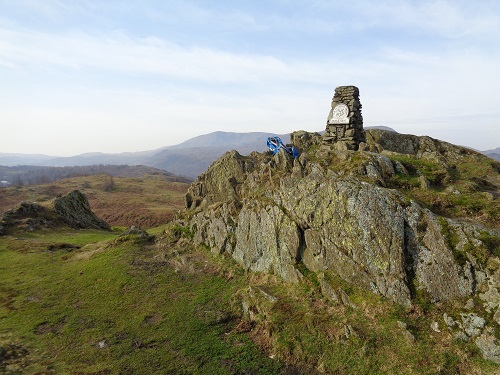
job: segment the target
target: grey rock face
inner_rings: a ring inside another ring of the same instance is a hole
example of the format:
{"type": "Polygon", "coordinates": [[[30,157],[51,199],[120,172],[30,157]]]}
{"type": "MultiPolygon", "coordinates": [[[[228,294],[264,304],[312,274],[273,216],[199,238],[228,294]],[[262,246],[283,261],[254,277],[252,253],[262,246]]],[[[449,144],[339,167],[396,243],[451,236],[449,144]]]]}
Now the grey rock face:
{"type": "Polygon", "coordinates": [[[381,294],[389,297],[400,303],[408,304],[410,300],[410,292],[406,282],[406,274],[404,268],[404,209],[398,202],[398,198],[385,190],[350,179],[343,180],[335,178],[324,177],[312,184],[310,180],[295,181],[287,178],[282,179],[279,194],[275,197],[276,203],[282,204],[286,211],[305,231],[304,265],[314,270],[330,270],[350,282],[374,289],[381,294]]]}
{"type": "MultiPolygon", "coordinates": [[[[473,242],[478,231],[470,225],[439,217],[430,211],[407,199],[395,190],[383,188],[384,182],[402,168],[384,155],[364,151],[364,165],[360,170],[368,177],[373,177],[381,186],[364,182],[357,178],[339,175],[303,157],[298,160],[286,159],[286,153],[273,156],[257,154],[244,157],[234,151],[226,154],[194,182],[187,195],[187,206],[193,209],[191,224],[197,243],[205,243],[216,253],[227,252],[248,270],[275,273],[290,281],[296,281],[300,277],[295,265],[300,262],[313,271],[329,271],[350,282],[364,287],[404,305],[411,305],[413,289],[426,291],[433,302],[472,295],[478,282],[476,266],[468,260],[462,266],[456,262],[444,232],[451,231],[457,237],[473,242]]],[[[347,150],[337,156],[349,160],[359,154],[347,150]]],[[[303,133],[298,139],[313,143],[303,133]]]]}
{"type": "Polygon", "coordinates": [[[257,207],[244,206],[238,217],[238,225],[236,231],[236,245],[232,256],[247,269],[260,272],[273,272],[282,276],[285,281],[297,281],[300,276],[294,265],[300,257],[301,241],[300,233],[297,225],[276,206],[257,207]]]}
{"type": "Polygon", "coordinates": [[[225,203],[221,205],[215,205],[208,210],[200,212],[191,219],[191,226],[194,230],[194,240],[195,244],[204,244],[208,245],[213,253],[218,255],[226,252],[231,254],[235,246],[234,233],[236,226],[235,218],[237,218],[237,210],[234,203],[225,203]]]}
{"type": "MultiPolygon", "coordinates": [[[[275,155],[254,153],[244,157],[234,151],[227,153],[193,183],[185,199],[196,244],[207,244],[214,254],[227,253],[249,271],[278,274],[284,281],[297,282],[302,276],[300,270],[303,266],[319,275],[331,273],[351,283],[377,293],[405,306],[410,306],[419,292],[432,302],[479,296],[484,302],[484,307],[497,321],[500,315],[499,270],[492,273],[466,251],[472,246],[485,249],[482,238],[498,238],[498,232],[469,222],[457,221],[439,216],[387,186],[395,174],[408,175],[402,163],[390,159],[383,147],[391,147],[420,157],[441,160],[443,153],[459,159],[460,148],[422,137],[395,135],[383,136],[370,130],[369,150],[379,148],[384,154],[346,149],[341,151],[324,150],[318,141],[322,137],[303,132],[292,134],[291,138],[316,151],[313,155],[303,154],[295,160],[282,153],[275,155]],[[351,170],[334,169],[325,159],[353,166],[351,170]],[[463,255],[460,262],[455,258],[457,252],[463,255]],[[383,146],[373,143],[375,137],[383,146]]],[[[482,317],[469,310],[456,320],[445,314],[443,326],[464,340],[475,340],[488,358],[496,358],[496,341],[485,333],[488,327],[482,317]]],[[[347,295],[341,290],[336,291],[320,276],[320,286],[323,294],[333,302],[351,305],[347,295]]],[[[431,328],[440,332],[440,322],[434,322],[431,328]]],[[[415,339],[411,333],[406,332],[410,342],[415,339]]]]}
{"type": "Polygon", "coordinates": [[[412,204],[412,208],[408,210],[408,226],[406,230],[407,236],[407,247],[411,260],[411,267],[415,273],[418,285],[429,293],[432,302],[471,295],[474,291],[476,282],[470,270],[472,265],[468,261],[462,269],[455,261],[452,252],[447,245],[442,226],[436,215],[428,210],[420,208],[417,204],[412,204]]]}

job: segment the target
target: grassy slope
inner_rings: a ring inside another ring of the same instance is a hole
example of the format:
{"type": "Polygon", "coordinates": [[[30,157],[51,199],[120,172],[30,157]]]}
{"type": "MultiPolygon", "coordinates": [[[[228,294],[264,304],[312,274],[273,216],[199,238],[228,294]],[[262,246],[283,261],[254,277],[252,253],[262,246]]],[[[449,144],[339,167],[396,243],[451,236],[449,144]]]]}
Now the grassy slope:
{"type": "Polygon", "coordinates": [[[4,362],[0,361],[0,372],[15,373],[105,373],[138,374],[193,373],[232,373],[245,370],[255,373],[275,373],[281,365],[261,354],[247,336],[236,331],[234,316],[229,300],[236,290],[242,287],[240,278],[229,282],[215,269],[216,265],[206,266],[209,259],[204,254],[191,255],[189,268],[183,270],[165,261],[167,253],[155,247],[143,246],[132,238],[122,241],[112,241],[119,234],[84,230],[52,233],[41,232],[0,238],[0,347],[9,353],[4,362]],[[62,242],[83,246],[77,250],[47,251],[48,245],[62,242]],[[159,262],[154,261],[156,255],[164,259],[159,262]]]}
{"type": "Polygon", "coordinates": [[[158,226],[170,220],[175,212],[184,207],[184,196],[189,184],[177,182],[171,182],[161,175],[146,175],[141,178],[110,177],[105,174],[64,179],[43,185],[36,185],[19,188],[6,188],[0,189],[0,213],[13,207],[24,200],[43,202],[54,198],[59,194],[64,195],[75,189],[82,191],[87,197],[93,211],[101,218],[111,225],[120,226],[129,226],[134,225],[146,228],[158,226]]]}
{"type": "Polygon", "coordinates": [[[328,279],[331,285],[345,293],[349,302],[337,303],[326,300],[321,294],[317,277],[303,268],[305,279],[297,286],[284,284],[271,275],[247,274],[228,259],[213,258],[207,249],[195,249],[185,240],[175,243],[176,238],[188,232],[178,228],[158,237],[155,244],[142,243],[134,236],[118,239],[119,232],[100,232],[91,230],[24,233],[0,238],[0,351],[4,351],[0,369],[12,374],[58,373],[79,374],[102,373],[138,374],[193,373],[247,373],[251,374],[314,373],[314,368],[321,368],[328,373],[349,374],[419,374],[494,373],[499,367],[483,360],[473,344],[455,341],[452,333],[443,327],[442,314],[453,310],[451,306],[419,304],[408,310],[335,279],[328,279]],[[50,245],[61,243],[79,245],[79,249],[48,250],[50,245]],[[248,300],[252,316],[242,316],[241,300],[248,300]],[[429,327],[434,320],[438,322],[442,332],[433,332],[429,327]],[[416,340],[411,339],[398,321],[405,323],[416,340]],[[269,294],[277,298],[270,302],[269,294]]]}

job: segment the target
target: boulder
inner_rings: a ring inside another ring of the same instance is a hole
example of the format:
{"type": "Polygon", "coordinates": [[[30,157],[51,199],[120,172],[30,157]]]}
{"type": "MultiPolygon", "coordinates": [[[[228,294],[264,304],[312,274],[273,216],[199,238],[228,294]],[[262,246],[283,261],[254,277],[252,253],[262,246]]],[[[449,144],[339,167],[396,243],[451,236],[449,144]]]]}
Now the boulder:
{"type": "Polygon", "coordinates": [[[84,194],[77,190],[75,190],[65,196],[57,198],[51,202],[45,203],[43,205],[33,202],[21,202],[18,206],[3,213],[2,217],[0,234],[7,234],[10,230],[19,229],[28,231],[65,225],[78,229],[89,228],[110,230],[109,225],[93,213],[87,199],[84,194]]]}
{"type": "Polygon", "coordinates": [[[56,198],[53,205],[55,211],[64,222],[71,227],[76,228],[89,228],[109,230],[111,226],[96,216],[92,211],[85,195],[78,190],[74,190],[65,196],[56,198]]]}

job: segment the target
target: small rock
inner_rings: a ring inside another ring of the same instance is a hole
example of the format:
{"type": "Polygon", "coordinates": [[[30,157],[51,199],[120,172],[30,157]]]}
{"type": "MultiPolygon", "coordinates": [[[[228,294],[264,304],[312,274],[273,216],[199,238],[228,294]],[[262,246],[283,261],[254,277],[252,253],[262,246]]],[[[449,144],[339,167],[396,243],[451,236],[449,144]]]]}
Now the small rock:
{"type": "Polygon", "coordinates": [[[100,341],[97,344],[97,345],[99,349],[104,349],[108,347],[109,347],[109,345],[106,339],[104,339],[100,341]]]}
{"type": "Polygon", "coordinates": [[[469,299],[465,305],[464,308],[468,310],[472,310],[475,306],[474,301],[471,299],[469,299]]]}
{"type": "Polygon", "coordinates": [[[358,337],[358,335],[354,329],[349,325],[345,325],[345,336],[348,340],[351,336],[355,337],[358,337]]]}
{"type": "Polygon", "coordinates": [[[485,332],[476,338],[475,342],[478,347],[481,351],[484,358],[488,360],[492,361],[500,365],[500,346],[497,345],[497,341],[494,335],[492,333],[490,328],[489,330],[485,330],[485,332]]]}
{"type": "Polygon", "coordinates": [[[450,328],[455,326],[456,324],[456,322],[449,316],[445,313],[443,314],[443,318],[447,326],[450,327],[450,328]]]}
{"type": "Polygon", "coordinates": [[[406,338],[409,343],[414,343],[416,342],[416,338],[415,337],[412,333],[407,330],[403,331],[404,338],[406,338]]]}
{"type": "Polygon", "coordinates": [[[403,165],[401,162],[397,161],[394,162],[394,167],[396,172],[401,174],[405,176],[408,176],[409,174],[407,170],[403,165]]]}
{"type": "Polygon", "coordinates": [[[466,334],[471,337],[474,336],[478,336],[481,332],[485,325],[485,320],[474,313],[465,314],[461,312],[462,323],[463,321],[463,327],[466,334]]]}
{"type": "Polygon", "coordinates": [[[496,323],[500,325],[500,307],[495,313],[493,317],[493,319],[494,319],[496,323]]]}
{"type": "Polygon", "coordinates": [[[322,294],[333,302],[338,302],[339,298],[336,293],[332,286],[326,281],[323,279],[321,279],[320,283],[322,294]]]}
{"type": "Polygon", "coordinates": [[[366,143],[364,142],[360,142],[359,146],[358,151],[366,151],[368,147],[366,143]]]}
{"type": "Polygon", "coordinates": [[[272,303],[274,303],[278,301],[278,298],[272,295],[261,288],[259,287],[257,287],[257,288],[266,299],[272,303]]]}
{"type": "Polygon", "coordinates": [[[467,342],[469,341],[469,337],[462,331],[458,331],[455,335],[455,339],[461,341],[467,342]]]}
{"type": "Polygon", "coordinates": [[[355,306],[351,301],[348,295],[344,290],[340,289],[339,291],[340,297],[340,301],[341,299],[342,304],[347,306],[352,307],[354,308],[355,306]]]}
{"type": "Polygon", "coordinates": [[[401,328],[403,336],[404,336],[409,343],[415,343],[416,341],[416,339],[414,335],[407,329],[407,325],[406,323],[401,321],[397,321],[399,328],[401,328]]]}
{"type": "Polygon", "coordinates": [[[460,192],[453,186],[449,186],[445,191],[452,194],[456,195],[460,195],[460,192]]]}
{"type": "Polygon", "coordinates": [[[154,235],[150,235],[147,231],[142,229],[142,228],[136,226],[132,226],[128,228],[125,231],[117,237],[116,241],[119,242],[128,239],[130,235],[134,236],[138,236],[136,238],[142,241],[150,241],[154,239],[154,235]]]}
{"type": "Polygon", "coordinates": [[[439,328],[439,325],[437,321],[433,321],[435,322],[432,322],[430,326],[433,331],[437,332],[441,332],[439,328]]]}
{"type": "Polygon", "coordinates": [[[419,178],[420,187],[425,190],[428,190],[430,187],[430,183],[422,174],[419,178]]]}

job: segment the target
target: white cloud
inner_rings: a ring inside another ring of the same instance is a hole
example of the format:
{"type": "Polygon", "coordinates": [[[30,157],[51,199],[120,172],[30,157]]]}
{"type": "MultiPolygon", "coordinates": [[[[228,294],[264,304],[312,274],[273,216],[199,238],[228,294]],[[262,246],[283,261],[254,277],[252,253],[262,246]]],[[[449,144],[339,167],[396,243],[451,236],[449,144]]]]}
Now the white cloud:
{"type": "MultiPolygon", "coordinates": [[[[499,130],[487,124],[499,122],[496,87],[500,86],[500,77],[496,72],[500,63],[498,47],[484,48],[483,41],[498,35],[498,12],[478,12],[489,6],[482,2],[475,8],[467,3],[444,1],[402,1],[370,2],[353,1],[348,10],[342,2],[315,3],[291,2],[286,6],[302,5],[292,17],[286,12],[241,9],[226,2],[227,14],[180,2],[171,6],[183,12],[169,14],[166,4],[150,10],[146,5],[141,14],[148,19],[169,20],[178,16],[178,23],[188,20],[189,10],[193,11],[191,21],[210,26],[220,22],[226,30],[247,29],[258,33],[280,31],[298,39],[308,33],[318,45],[316,53],[305,53],[309,46],[282,45],[283,50],[293,51],[294,58],[284,58],[288,54],[268,48],[264,54],[258,47],[243,52],[188,38],[185,43],[167,33],[146,28],[139,32],[130,28],[81,27],[57,29],[22,25],[11,20],[0,20],[0,81],[0,121],[9,126],[9,136],[21,144],[31,137],[37,141],[49,134],[48,143],[59,131],[61,138],[67,125],[86,128],[77,145],[67,147],[74,153],[100,149],[107,152],[151,149],[178,142],[199,134],[217,130],[236,131],[266,130],[279,133],[299,129],[314,131],[323,129],[335,86],[354,84],[360,88],[366,125],[390,125],[398,131],[435,136],[447,140],[444,135],[472,141],[468,134],[472,118],[489,133],[472,146],[483,149],[497,147],[492,141],[500,138],[499,130]],[[383,36],[381,44],[363,45],[380,28],[395,34],[420,33],[452,40],[442,48],[431,42],[417,48],[409,43],[395,43],[392,37],[383,36]],[[97,149],[95,134],[113,138],[113,143],[103,141],[97,149]],[[320,6],[325,8],[318,16],[318,27],[310,24],[320,6]],[[47,131],[29,130],[42,124],[47,131]]],[[[64,8],[67,2],[53,0],[37,7],[37,2],[25,0],[23,5],[49,17],[64,18],[64,14],[87,14],[91,8],[107,12],[120,3],[79,2],[81,8],[64,8]]],[[[141,11],[141,3],[125,2],[123,12],[141,11]]],[[[234,44],[242,34],[235,34],[234,44]]]]}

